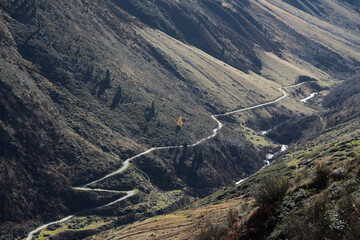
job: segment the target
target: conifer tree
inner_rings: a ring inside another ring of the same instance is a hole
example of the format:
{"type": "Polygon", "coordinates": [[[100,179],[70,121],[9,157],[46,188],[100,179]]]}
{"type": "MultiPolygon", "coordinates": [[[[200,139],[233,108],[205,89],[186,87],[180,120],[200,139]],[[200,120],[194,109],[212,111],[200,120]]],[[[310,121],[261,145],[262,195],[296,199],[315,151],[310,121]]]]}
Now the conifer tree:
{"type": "Polygon", "coordinates": [[[185,164],[185,162],[187,158],[187,153],[188,145],[185,141],[183,144],[182,152],[181,155],[179,159],[179,166],[180,170],[182,170],[185,164]]]}
{"type": "Polygon", "coordinates": [[[152,103],[150,107],[146,107],[145,112],[145,117],[147,121],[149,121],[154,117],[156,116],[156,109],[154,101],[152,101],[152,103]]]}
{"type": "Polygon", "coordinates": [[[191,167],[194,172],[196,172],[203,162],[204,158],[204,150],[202,146],[196,146],[194,149],[194,156],[192,162],[192,167],[191,167]]]}
{"type": "Polygon", "coordinates": [[[108,70],[106,70],[106,73],[104,79],[100,82],[99,87],[98,96],[100,96],[104,94],[106,89],[110,88],[110,79],[111,81],[110,71],[108,70]]]}
{"type": "Polygon", "coordinates": [[[150,110],[150,114],[153,118],[155,115],[155,104],[153,100],[152,103],[150,110]]]}
{"type": "Polygon", "coordinates": [[[94,64],[90,63],[91,64],[88,64],[86,71],[84,75],[84,82],[88,82],[88,81],[92,82],[93,78],[94,68],[94,64]]]}
{"type": "Polygon", "coordinates": [[[116,92],[111,105],[110,108],[112,109],[116,108],[116,107],[119,103],[124,101],[124,97],[125,98],[123,89],[120,84],[119,84],[117,88],[116,92]]]}

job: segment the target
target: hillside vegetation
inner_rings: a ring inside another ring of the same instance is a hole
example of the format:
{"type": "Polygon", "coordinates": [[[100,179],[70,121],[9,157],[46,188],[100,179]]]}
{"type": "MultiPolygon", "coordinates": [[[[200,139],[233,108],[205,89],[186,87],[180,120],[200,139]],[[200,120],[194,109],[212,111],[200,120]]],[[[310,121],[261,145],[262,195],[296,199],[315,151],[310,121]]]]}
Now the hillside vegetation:
{"type": "MultiPolygon", "coordinates": [[[[64,239],[81,238],[142,219],[176,210],[256,172],[263,166],[266,153],[279,151],[279,145],[261,134],[261,130],[267,130],[287,120],[301,119],[325,108],[335,107],[334,112],[340,111],[342,115],[329,114],[315,119],[317,128],[299,129],[304,134],[337,126],[343,121],[356,121],[357,108],[348,103],[359,99],[344,96],[345,109],[326,99],[325,106],[305,104],[298,101],[315,91],[321,91],[316,101],[320,101],[335,82],[351,77],[359,66],[359,30],[360,16],[352,9],[357,6],[333,1],[315,2],[301,1],[308,9],[301,9],[282,0],[261,1],[247,0],[242,1],[198,0],[171,1],[99,0],[90,1],[78,0],[0,0],[0,237],[7,239],[20,239],[39,226],[76,212],[103,205],[124,196],[120,191],[134,190],[135,195],[116,204],[99,209],[88,214],[81,214],[70,221],[50,226],[37,234],[36,238],[53,238],[64,239]],[[282,96],[281,87],[293,85],[303,78],[315,81],[286,90],[289,96],[276,104],[219,118],[225,124],[218,135],[196,147],[190,147],[194,143],[212,134],[218,123],[210,116],[272,101],[282,96]],[[154,146],[180,146],[172,149],[154,151],[135,159],[125,171],[90,186],[111,191],[84,191],[74,188],[100,178],[120,168],[126,160],[154,146]],[[183,122],[181,128],[176,124],[181,115],[183,122]]],[[[273,131],[285,139],[280,130],[273,131]]],[[[348,88],[339,86],[338,92],[348,88]]],[[[335,98],[340,94],[333,92],[335,98]]]]}
{"type": "MultiPolygon", "coordinates": [[[[339,94],[346,97],[336,106],[332,106],[327,112],[317,115],[312,126],[323,125],[322,130],[310,131],[312,127],[304,129],[306,133],[300,141],[295,141],[287,151],[277,157],[271,165],[248,178],[239,184],[224,188],[209,196],[192,204],[185,210],[135,223],[124,228],[110,230],[95,236],[90,239],[121,239],[125,237],[132,239],[148,239],[152,237],[159,239],[330,239],[359,239],[359,199],[360,193],[359,182],[360,167],[359,163],[360,151],[360,132],[359,127],[360,119],[357,111],[352,111],[353,101],[359,96],[359,90],[354,94],[349,94],[349,84],[356,89],[360,86],[359,77],[355,77],[335,87],[322,103],[328,107],[330,97],[339,94]],[[347,112],[346,118],[340,118],[335,124],[333,120],[339,111],[347,112]]],[[[288,123],[295,127],[297,122],[288,123]]]]}

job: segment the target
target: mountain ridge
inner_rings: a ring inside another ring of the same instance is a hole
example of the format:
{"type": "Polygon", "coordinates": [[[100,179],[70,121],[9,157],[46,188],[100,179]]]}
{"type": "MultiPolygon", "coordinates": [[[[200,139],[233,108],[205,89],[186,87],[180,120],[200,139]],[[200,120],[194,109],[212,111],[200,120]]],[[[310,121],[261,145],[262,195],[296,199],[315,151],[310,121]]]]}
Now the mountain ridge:
{"type": "MultiPolygon", "coordinates": [[[[251,1],[239,3],[231,1],[200,1],[196,3],[199,14],[188,7],[191,1],[179,2],[160,1],[157,7],[168,12],[182,9],[181,19],[168,21],[176,33],[167,35],[164,25],[168,20],[160,15],[158,26],[143,20],[142,15],[151,9],[146,7],[133,16],[130,7],[121,7],[125,2],[137,5],[132,1],[20,1],[0,1],[1,11],[1,83],[4,88],[1,97],[1,184],[2,188],[1,221],[10,225],[28,223],[12,233],[22,236],[36,225],[91,206],[96,206],[115,198],[113,194],[82,193],[70,188],[102,176],[120,167],[124,160],[151,146],[175,145],[192,142],[210,134],[216,124],[209,116],[274,99],[278,96],[277,85],[291,85],[303,74],[318,79],[321,88],[331,87],[331,78],[344,79],[355,72],[358,65],[356,46],[356,36],[347,36],[348,32],[359,34],[353,29],[337,32],[340,28],[329,22],[315,40],[301,28],[297,33],[297,25],[287,25],[263,6],[282,12],[270,3],[251,1]],[[196,36],[188,36],[183,27],[199,29],[200,22],[199,36],[211,47],[196,48],[196,36]],[[185,123],[180,132],[176,131],[176,121],[181,114],[185,123]],[[321,44],[321,51],[313,56],[313,51],[321,44]],[[153,102],[155,113],[148,115],[153,102]],[[238,24],[226,24],[234,20],[238,24]],[[339,50],[330,45],[335,43],[339,50]],[[188,24],[182,27],[179,22],[188,24]]],[[[184,167],[179,167],[181,152],[167,152],[142,158],[135,162],[123,176],[118,176],[102,184],[115,190],[140,189],[140,194],[114,208],[96,214],[111,216],[114,211],[123,216],[124,222],[178,208],[197,197],[202,197],[234,181],[235,177],[245,177],[260,168],[267,151],[278,147],[258,134],[259,128],[270,127],[291,117],[312,114],[316,110],[296,101],[314,90],[314,86],[303,86],[278,106],[270,106],[254,112],[226,118],[226,125],[219,137],[205,144],[205,162],[195,172],[191,164],[196,152],[188,151],[184,167]],[[151,196],[165,203],[159,207],[146,202],[151,196]],[[170,195],[175,196],[173,201],[168,201],[170,195]]],[[[289,12],[300,15],[317,31],[326,21],[317,22],[308,15],[295,11],[291,8],[289,12]]],[[[351,26],[356,26],[356,20],[347,20],[351,26]]],[[[11,232],[5,227],[0,232],[11,232]]]]}

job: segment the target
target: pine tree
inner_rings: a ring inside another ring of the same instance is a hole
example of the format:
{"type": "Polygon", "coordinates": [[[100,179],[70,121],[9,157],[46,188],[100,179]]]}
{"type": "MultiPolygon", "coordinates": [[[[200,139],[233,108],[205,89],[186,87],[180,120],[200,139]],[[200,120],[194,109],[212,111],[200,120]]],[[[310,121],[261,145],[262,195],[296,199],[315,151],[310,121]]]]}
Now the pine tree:
{"type": "Polygon", "coordinates": [[[155,104],[153,100],[152,103],[150,110],[150,114],[153,118],[155,115],[155,104]]]}
{"type": "Polygon", "coordinates": [[[146,121],[150,121],[152,118],[156,116],[156,109],[154,101],[152,101],[152,103],[150,107],[146,107],[145,111],[145,115],[146,121]]]}
{"type": "Polygon", "coordinates": [[[187,158],[187,154],[188,144],[185,142],[184,141],[181,155],[179,159],[179,169],[182,170],[184,168],[185,162],[187,158]]]}
{"type": "Polygon", "coordinates": [[[124,92],[120,84],[119,84],[117,88],[116,92],[111,105],[110,108],[112,109],[116,108],[119,103],[124,101],[124,92]]]}
{"type": "Polygon", "coordinates": [[[104,77],[103,83],[105,88],[109,88],[110,84],[110,77],[111,79],[110,75],[110,71],[108,70],[106,70],[105,79],[104,77]]]}
{"type": "Polygon", "coordinates": [[[84,75],[84,82],[88,82],[88,81],[92,82],[93,78],[94,68],[94,64],[90,63],[91,64],[88,64],[86,71],[84,75]]]}
{"type": "Polygon", "coordinates": [[[196,146],[194,149],[194,156],[192,161],[192,165],[191,168],[195,173],[202,164],[204,159],[204,150],[202,146],[196,146]]]}
{"type": "Polygon", "coordinates": [[[106,89],[110,88],[110,78],[111,80],[110,71],[108,70],[106,70],[106,73],[104,79],[100,82],[99,87],[98,96],[100,96],[104,94],[106,89]]]}

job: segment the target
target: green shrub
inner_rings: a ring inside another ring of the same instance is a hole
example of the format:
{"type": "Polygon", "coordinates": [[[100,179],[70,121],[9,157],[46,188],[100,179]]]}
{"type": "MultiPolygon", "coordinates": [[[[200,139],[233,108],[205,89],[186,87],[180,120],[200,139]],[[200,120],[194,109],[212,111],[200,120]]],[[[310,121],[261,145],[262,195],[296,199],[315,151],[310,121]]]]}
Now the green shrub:
{"type": "Polygon", "coordinates": [[[195,238],[198,240],[219,240],[223,237],[227,235],[228,231],[228,229],[223,225],[213,225],[212,223],[208,223],[206,228],[201,230],[200,234],[195,238]]]}
{"type": "Polygon", "coordinates": [[[296,215],[292,215],[289,219],[288,223],[285,226],[284,233],[287,239],[327,239],[331,240],[350,239],[360,239],[360,205],[354,197],[349,194],[345,194],[340,200],[336,201],[330,199],[327,193],[324,192],[316,197],[313,202],[308,205],[305,214],[300,216],[296,215]]]}
{"type": "Polygon", "coordinates": [[[230,209],[226,217],[226,224],[214,225],[212,223],[208,222],[206,228],[202,229],[200,233],[196,238],[198,240],[216,240],[221,239],[227,235],[229,231],[233,227],[234,223],[238,220],[239,213],[238,211],[234,209],[230,209]]]}
{"type": "Polygon", "coordinates": [[[347,176],[348,172],[348,170],[342,167],[340,168],[338,168],[334,170],[331,174],[332,178],[336,179],[334,180],[339,180],[343,179],[347,176]]]}
{"type": "Polygon", "coordinates": [[[319,164],[319,162],[316,166],[315,173],[315,177],[312,182],[313,185],[318,189],[322,189],[326,187],[327,185],[328,179],[331,172],[331,169],[328,167],[322,164],[319,164]]]}
{"type": "Polygon", "coordinates": [[[287,191],[290,186],[290,183],[288,178],[283,176],[284,177],[272,177],[264,179],[262,182],[255,187],[252,194],[258,204],[262,206],[271,205],[282,199],[286,194],[287,191]]]}

